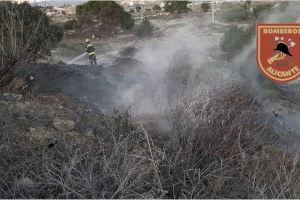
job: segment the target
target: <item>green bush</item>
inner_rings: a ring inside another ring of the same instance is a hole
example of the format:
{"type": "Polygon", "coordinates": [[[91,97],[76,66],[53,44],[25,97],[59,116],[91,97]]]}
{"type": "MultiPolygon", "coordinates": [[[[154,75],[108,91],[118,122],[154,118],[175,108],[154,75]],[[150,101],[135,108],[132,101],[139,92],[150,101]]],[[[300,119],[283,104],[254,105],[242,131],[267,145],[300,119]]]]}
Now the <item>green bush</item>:
{"type": "Polygon", "coordinates": [[[136,11],[139,12],[140,12],[142,8],[140,7],[142,6],[138,5],[136,7],[136,11]]]}
{"type": "Polygon", "coordinates": [[[262,17],[266,16],[271,9],[274,4],[275,3],[258,3],[260,4],[256,4],[253,8],[253,14],[255,18],[262,17]]]}
{"type": "Polygon", "coordinates": [[[161,10],[161,7],[158,5],[154,5],[153,7],[153,11],[157,11],[161,10]]]}
{"type": "MultiPolygon", "coordinates": [[[[254,19],[262,18],[269,14],[269,12],[272,8],[272,6],[276,3],[272,2],[263,2],[249,3],[249,1],[245,2],[247,3],[240,3],[242,2],[236,3],[230,2],[225,2],[222,4],[220,14],[221,18],[227,21],[237,21],[256,20],[254,19]],[[250,6],[252,6],[253,10],[253,12],[250,11],[250,6]]],[[[283,7],[285,7],[286,3],[282,3],[279,7],[280,11],[283,7]]]]}
{"type": "Polygon", "coordinates": [[[105,27],[114,29],[116,26],[120,26],[124,29],[129,29],[133,27],[134,23],[134,21],[130,13],[126,12],[123,7],[114,1],[87,1],[89,2],[83,4],[76,7],[76,14],[78,18],[80,23],[83,24],[92,25],[94,22],[94,20],[99,21],[101,21],[105,27]]]}
{"type": "Polygon", "coordinates": [[[148,19],[144,19],[142,23],[137,27],[136,34],[139,37],[148,37],[153,36],[154,27],[153,26],[149,20],[148,19]]]}
{"type": "Polygon", "coordinates": [[[191,2],[185,1],[167,1],[165,2],[165,6],[164,8],[166,12],[175,13],[181,14],[182,13],[186,13],[191,10],[186,6],[191,2]]]}
{"type": "Polygon", "coordinates": [[[226,21],[244,21],[249,19],[249,15],[247,5],[244,3],[231,3],[233,2],[227,3],[229,2],[224,2],[221,6],[220,17],[226,21]]]}
{"type": "Polygon", "coordinates": [[[136,12],[135,11],[134,9],[130,9],[129,12],[130,13],[132,14],[136,12]]]}
{"type": "Polygon", "coordinates": [[[132,28],[133,27],[135,22],[130,13],[127,12],[123,12],[121,16],[120,21],[121,28],[126,29],[124,30],[128,30],[132,28]]]}
{"type": "Polygon", "coordinates": [[[55,25],[51,25],[51,28],[48,33],[50,37],[51,41],[51,43],[49,43],[49,46],[52,48],[57,47],[58,43],[63,39],[64,32],[63,32],[64,30],[62,26],[61,25],[53,24],[55,25]]]}
{"type": "Polygon", "coordinates": [[[75,29],[78,24],[77,20],[73,19],[71,20],[69,20],[65,22],[63,26],[65,30],[71,30],[75,29]]]}
{"type": "Polygon", "coordinates": [[[202,8],[203,12],[208,12],[211,8],[211,7],[209,2],[203,2],[201,5],[201,10],[202,8]]]}
{"type": "Polygon", "coordinates": [[[251,39],[254,34],[254,26],[251,26],[245,29],[242,28],[237,26],[231,26],[225,33],[222,40],[221,45],[221,49],[225,52],[231,57],[232,57],[242,50],[241,49],[246,45],[246,44],[250,42],[251,39]]]}

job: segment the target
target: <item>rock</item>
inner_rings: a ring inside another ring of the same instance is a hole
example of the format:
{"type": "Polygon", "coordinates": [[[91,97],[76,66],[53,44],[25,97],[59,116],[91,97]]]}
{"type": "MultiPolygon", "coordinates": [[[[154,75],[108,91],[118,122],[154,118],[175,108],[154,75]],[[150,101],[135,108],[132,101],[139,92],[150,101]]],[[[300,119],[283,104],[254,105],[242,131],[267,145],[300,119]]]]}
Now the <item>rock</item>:
{"type": "Polygon", "coordinates": [[[43,128],[45,127],[41,127],[35,128],[31,127],[29,128],[30,134],[29,140],[32,141],[43,142],[49,139],[50,137],[51,139],[51,132],[48,132],[48,131],[43,128]]]}
{"type": "Polygon", "coordinates": [[[36,128],[29,127],[31,128],[29,128],[30,132],[30,133],[35,134],[37,130],[36,129],[36,128]]]}
{"type": "Polygon", "coordinates": [[[15,181],[15,186],[20,189],[22,188],[23,189],[30,189],[34,188],[35,185],[34,180],[33,182],[30,178],[26,177],[25,178],[21,178],[15,181]]]}
{"type": "Polygon", "coordinates": [[[65,132],[65,134],[71,136],[72,137],[76,137],[80,135],[79,133],[73,131],[71,132],[65,132]]]}
{"type": "Polygon", "coordinates": [[[86,134],[83,134],[87,137],[94,137],[93,131],[91,130],[90,130],[84,133],[86,134]]]}
{"type": "Polygon", "coordinates": [[[53,126],[56,130],[64,132],[71,132],[75,127],[75,122],[71,120],[68,120],[59,118],[55,118],[53,122],[53,126]]]}
{"type": "Polygon", "coordinates": [[[24,110],[26,106],[24,103],[19,102],[17,103],[16,104],[17,108],[22,109],[20,110],[24,110]]]}
{"type": "Polygon", "coordinates": [[[1,93],[0,96],[0,100],[8,101],[17,102],[22,100],[23,96],[21,94],[7,93],[1,93]]]}

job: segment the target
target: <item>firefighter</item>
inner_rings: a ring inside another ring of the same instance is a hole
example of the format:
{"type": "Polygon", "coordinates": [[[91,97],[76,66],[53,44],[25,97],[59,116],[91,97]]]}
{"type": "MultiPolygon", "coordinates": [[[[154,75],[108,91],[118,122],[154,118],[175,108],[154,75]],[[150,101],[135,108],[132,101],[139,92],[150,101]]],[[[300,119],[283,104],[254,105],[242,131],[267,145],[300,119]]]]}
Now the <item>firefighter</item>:
{"type": "Polygon", "coordinates": [[[92,66],[96,66],[97,64],[95,49],[95,47],[92,43],[91,45],[90,39],[86,39],[86,52],[89,57],[90,62],[92,66]]]}

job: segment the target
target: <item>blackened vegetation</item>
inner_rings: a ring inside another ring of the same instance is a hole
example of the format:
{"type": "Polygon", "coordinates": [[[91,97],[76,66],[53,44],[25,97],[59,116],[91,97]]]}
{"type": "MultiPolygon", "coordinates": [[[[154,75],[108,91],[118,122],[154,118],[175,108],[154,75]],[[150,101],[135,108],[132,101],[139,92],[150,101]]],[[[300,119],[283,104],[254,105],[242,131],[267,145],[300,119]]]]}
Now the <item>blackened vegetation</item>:
{"type": "Polygon", "coordinates": [[[112,84],[108,78],[121,80],[122,77],[117,76],[110,70],[106,70],[101,66],[94,67],[90,66],[72,65],[58,65],[42,64],[38,66],[34,65],[27,64],[18,68],[22,73],[20,74],[25,74],[29,72],[36,74],[36,77],[34,81],[37,94],[50,95],[56,95],[63,94],[74,99],[78,101],[96,105],[100,109],[110,109],[113,105],[113,101],[114,93],[116,90],[117,84],[112,84]]]}

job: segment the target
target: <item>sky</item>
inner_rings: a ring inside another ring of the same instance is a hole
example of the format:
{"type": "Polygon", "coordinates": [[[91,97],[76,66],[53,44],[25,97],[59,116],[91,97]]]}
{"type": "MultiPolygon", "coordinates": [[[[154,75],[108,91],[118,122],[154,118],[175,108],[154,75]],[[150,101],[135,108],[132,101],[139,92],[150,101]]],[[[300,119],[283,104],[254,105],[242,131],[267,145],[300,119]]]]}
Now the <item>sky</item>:
{"type": "Polygon", "coordinates": [[[22,2],[26,1],[29,2],[29,3],[34,5],[45,6],[61,6],[65,4],[69,4],[74,5],[81,4],[86,1],[88,0],[17,0],[15,1],[22,2]]]}

